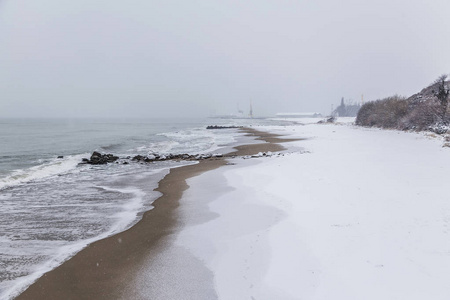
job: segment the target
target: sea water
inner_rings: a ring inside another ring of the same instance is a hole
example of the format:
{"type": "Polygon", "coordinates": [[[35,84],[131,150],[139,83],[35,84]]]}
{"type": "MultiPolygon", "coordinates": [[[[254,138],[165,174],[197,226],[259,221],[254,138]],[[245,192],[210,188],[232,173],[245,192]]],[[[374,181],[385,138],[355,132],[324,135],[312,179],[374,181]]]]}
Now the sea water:
{"type": "Polygon", "coordinates": [[[205,125],[252,125],[270,122],[258,120],[165,119],[139,120],[78,119],[74,120],[45,119],[0,119],[0,299],[11,299],[43,274],[59,265],[90,243],[124,230],[138,222],[143,213],[152,208],[152,203],[160,194],[154,191],[161,179],[174,167],[179,167],[193,162],[175,162],[169,161],[141,164],[126,159],[138,154],[145,155],[152,152],[163,154],[196,154],[220,152],[221,147],[233,144],[241,133],[234,129],[216,130],[207,130],[205,125]],[[101,165],[79,165],[82,158],[89,158],[93,151],[114,154],[122,158],[116,163],[101,165]]]}

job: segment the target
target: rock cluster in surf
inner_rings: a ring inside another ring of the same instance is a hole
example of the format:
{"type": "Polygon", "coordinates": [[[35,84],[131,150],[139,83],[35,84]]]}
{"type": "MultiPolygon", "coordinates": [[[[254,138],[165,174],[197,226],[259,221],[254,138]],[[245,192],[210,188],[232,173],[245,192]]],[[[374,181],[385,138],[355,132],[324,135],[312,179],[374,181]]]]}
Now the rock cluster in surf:
{"type": "Polygon", "coordinates": [[[243,126],[222,126],[215,125],[211,125],[206,127],[206,129],[212,130],[215,129],[234,129],[243,128],[243,126]]]}
{"type": "Polygon", "coordinates": [[[82,163],[96,165],[98,165],[110,163],[117,161],[119,158],[119,157],[112,154],[102,154],[98,152],[94,151],[90,158],[91,159],[84,158],[82,159],[82,163]]]}
{"type": "MultiPolygon", "coordinates": [[[[133,157],[121,158],[124,160],[130,160],[143,163],[143,162],[148,163],[159,161],[175,160],[179,161],[183,160],[188,161],[193,161],[204,160],[214,158],[220,158],[224,156],[221,154],[198,154],[194,155],[186,154],[166,154],[166,155],[154,153],[151,153],[147,155],[137,155],[133,157]]],[[[102,154],[98,152],[94,151],[90,158],[91,159],[83,158],[81,164],[101,165],[114,162],[118,163],[119,157],[112,154],[102,154]]],[[[128,164],[128,161],[123,161],[122,164],[128,164]]]]}
{"type": "Polygon", "coordinates": [[[195,155],[183,154],[172,154],[162,155],[154,153],[152,153],[145,156],[141,155],[137,155],[132,158],[133,161],[144,162],[164,161],[167,160],[200,160],[213,158],[218,157],[223,157],[223,155],[221,154],[199,154],[195,155]]]}
{"type": "MultiPolygon", "coordinates": [[[[102,154],[98,152],[93,152],[90,159],[83,158],[81,164],[88,164],[97,165],[111,163],[120,163],[118,160],[121,159],[122,164],[129,164],[128,160],[140,163],[149,163],[161,161],[167,161],[171,160],[180,161],[196,161],[212,159],[216,159],[224,157],[229,158],[235,158],[238,156],[231,154],[232,155],[214,154],[198,154],[194,155],[186,154],[164,154],[151,153],[147,155],[137,155],[133,157],[129,156],[124,158],[119,158],[119,157],[112,154],[102,154]]],[[[277,157],[284,156],[286,153],[275,152],[275,153],[269,151],[267,152],[260,152],[256,154],[250,155],[245,155],[240,158],[247,159],[254,158],[273,157],[277,157]]],[[[302,151],[299,153],[309,153],[306,151],[302,151]]]]}

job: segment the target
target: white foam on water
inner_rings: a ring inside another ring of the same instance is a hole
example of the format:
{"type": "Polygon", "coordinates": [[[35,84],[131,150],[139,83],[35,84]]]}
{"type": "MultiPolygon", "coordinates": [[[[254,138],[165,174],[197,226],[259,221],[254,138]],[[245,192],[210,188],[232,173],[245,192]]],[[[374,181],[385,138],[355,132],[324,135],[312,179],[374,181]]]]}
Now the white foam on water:
{"type": "MultiPolygon", "coordinates": [[[[27,270],[27,275],[2,282],[0,289],[0,299],[13,299],[44,274],[55,268],[93,242],[110,236],[127,229],[139,221],[141,213],[152,208],[151,204],[156,198],[157,192],[148,192],[148,186],[143,189],[134,186],[116,187],[105,182],[100,182],[96,187],[108,192],[127,194],[133,196],[125,203],[121,202],[107,219],[114,220],[106,231],[94,237],[75,241],[60,240],[56,241],[24,240],[27,249],[10,247],[9,251],[19,250],[27,255],[31,255],[39,248],[43,253],[35,253],[46,259],[51,258],[27,270]]],[[[136,148],[138,151],[155,152],[162,154],[171,153],[175,154],[180,153],[198,154],[203,153],[211,153],[220,149],[227,144],[235,143],[237,138],[240,134],[233,129],[213,130],[207,130],[203,127],[193,129],[164,133],[159,135],[163,141],[155,142],[136,148]]],[[[74,172],[83,175],[84,182],[89,182],[91,172],[82,172],[93,167],[89,166],[76,168],[83,157],[87,157],[91,154],[85,154],[67,156],[62,159],[53,159],[49,161],[44,161],[39,165],[27,169],[17,170],[6,177],[0,179],[0,190],[26,183],[35,182],[39,184],[42,179],[50,179],[58,181],[64,178],[57,175],[68,174],[71,178],[74,172]]],[[[199,163],[197,162],[182,162],[175,166],[171,164],[159,169],[155,169],[144,173],[152,175],[161,172],[160,178],[156,182],[150,183],[156,185],[169,169],[186,165],[199,163]]],[[[117,175],[126,175],[116,167],[125,170],[131,166],[114,165],[106,166],[111,169],[112,180],[117,175]]],[[[83,189],[82,197],[86,197],[89,192],[83,189]]],[[[8,199],[8,195],[2,194],[0,198],[8,199]]],[[[8,240],[0,240],[3,244],[8,245],[8,240]]],[[[128,173],[132,176],[141,176],[134,173],[128,173]]],[[[71,206],[65,203],[60,206],[71,206]]],[[[86,203],[82,205],[90,205],[86,203]]]]}
{"type": "Polygon", "coordinates": [[[166,153],[180,153],[182,152],[190,154],[209,153],[221,149],[224,145],[236,142],[237,132],[233,129],[209,130],[202,128],[194,128],[196,129],[184,130],[173,132],[161,133],[157,135],[168,137],[172,141],[171,148],[164,149],[166,153]]]}
{"type": "Polygon", "coordinates": [[[76,168],[81,161],[82,157],[84,157],[88,154],[81,154],[79,155],[73,155],[65,157],[61,159],[53,159],[49,162],[43,163],[42,164],[25,169],[21,169],[13,171],[12,174],[0,179],[0,190],[20,184],[26,183],[35,180],[37,180],[65,173],[70,171],[76,168]]]}
{"type": "MultiPolygon", "coordinates": [[[[153,201],[159,197],[160,193],[152,190],[158,186],[158,182],[168,173],[170,169],[198,163],[185,161],[178,164],[147,171],[141,174],[136,174],[137,178],[145,178],[156,175],[157,177],[150,181],[147,187],[153,192],[147,192],[137,187],[131,187],[117,188],[106,185],[96,186],[95,187],[104,191],[132,195],[131,198],[120,205],[116,213],[108,217],[115,220],[109,228],[109,229],[101,234],[91,238],[71,242],[61,241],[46,242],[38,241],[27,241],[27,249],[21,249],[20,251],[25,253],[39,248],[43,252],[39,254],[52,258],[33,267],[29,275],[16,278],[8,282],[2,282],[2,286],[0,290],[0,299],[12,299],[16,297],[44,274],[52,270],[57,267],[93,242],[106,238],[123,231],[129,228],[135,224],[141,219],[139,215],[145,211],[151,210],[153,201]]],[[[2,242],[8,243],[7,239],[2,242]]],[[[8,250],[3,248],[1,251],[8,250]]],[[[65,204],[62,206],[69,206],[65,204]]],[[[15,249],[8,249],[12,251],[15,249]]]]}
{"type": "Polygon", "coordinates": [[[236,137],[242,135],[234,129],[208,130],[202,126],[197,128],[169,132],[159,133],[156,135],[166,139],[161,141],[156,141],[126,151],[129,153],[134,152],[139,152],[156,153],[164,155],[171,154],[182,154],[186,153],[190,155],[211,153],[220,149],[227,145],[237,142],[236,137]]]}
{"type": "Polygon", "coordinates": [[[102,186],[101,188],[106,191],[117,192],[124,194],[133,194],[134,196],[131,200],[123,204],[119,212],[112,216],[112,218],[117,220],[108,232],[108,236],[122,231],[126,229],[135,221],[138,214],[142,210],[144,203],[144,197],[148,194],[140,189],[132,187],[123,188],[119,189],[102,186]]]}
{"type": "MultiPolygon", "coordinates": [[[[113,188],[103,186],[99,187],[105,191],[118,192],[125,194],[132,194],[133,196],[130,201],[123,204],[121,209],[122,210],[110,217],[117,220],[110,228],[109,230],[95,237],[74,242],[56,248],[52,247],[49,247],[48,251],[53,253],[45,253],[47,254],[51,254],[52,259],[45,262],[45,263],[35,266],[31,274],[18,278],[11,282],[11,286],[4,291],[0,291],[0,299],[12,299],[17,296],[22,292],[30,285],[44,274],[55,268],[90,244],[94,242],[105,238],[127,229],[136,222],[137,214],[142,210],[144,198],[147,194],[143,191],[137,188],[128,187],[126,188],[113,188]]],[[[157,169],[154,173],[162,172],[157,169]]]]}
{"type": "Polygon", "coordinates": [[[180,143],[176,141],[172,140],[168,140],[170,141],[153,142],[146,146],[139,147],[139,151],[151,152],[165,154],[171,153],[171,151],[172,151],[178,147],[180,147],[180,143]]]}

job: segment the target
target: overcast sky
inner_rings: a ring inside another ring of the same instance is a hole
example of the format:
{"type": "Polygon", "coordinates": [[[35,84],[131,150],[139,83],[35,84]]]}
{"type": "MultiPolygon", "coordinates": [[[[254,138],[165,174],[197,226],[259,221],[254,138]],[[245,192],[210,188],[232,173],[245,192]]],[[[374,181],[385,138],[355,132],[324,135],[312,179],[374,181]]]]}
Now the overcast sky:
{"type": "Polygon", "coordinates": [[[223,114],[234,113],[238,106],[247,111],[251,100],[256,115],[268,115],[280,112],[299,112],[314,111],[329,113],[332,104],[339,104],[341,96],[359,102],[362,93],[367,101],[396,94],[408,96],[419,91],[443,73],[450,73],[450,0],[388,0],[372,1],[350,0],[235,0],[203,0],[126,0],[0,0],[0,117],[102,117],[206,116],[212,113],[223,114]]]}

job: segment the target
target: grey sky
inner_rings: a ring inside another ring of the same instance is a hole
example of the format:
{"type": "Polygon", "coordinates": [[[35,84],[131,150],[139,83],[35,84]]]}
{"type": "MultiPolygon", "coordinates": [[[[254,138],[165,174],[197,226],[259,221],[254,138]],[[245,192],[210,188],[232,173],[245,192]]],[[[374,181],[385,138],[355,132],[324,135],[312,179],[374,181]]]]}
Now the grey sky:
{"type": "Polygon", "coordinates": [[[211,113],[234,113],[238,104],[246,111],[252,98],[255,113],[264,115],[285,112],[318,111],[328,114],[332,103],[338,104],[342,96],[358,101],[363,93],[366,101],[395,94],[408,95],[417,92],[441,74],[450,72],[450,0],[421,1],[415,0],[364,1],[358,0],[291,1],[287,0],[230,1],[118,0],[97,1],[89,0],[2,0],[0,4],[0,117],[103,116],[124,117],[207,115],[211,113]]]}

